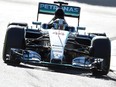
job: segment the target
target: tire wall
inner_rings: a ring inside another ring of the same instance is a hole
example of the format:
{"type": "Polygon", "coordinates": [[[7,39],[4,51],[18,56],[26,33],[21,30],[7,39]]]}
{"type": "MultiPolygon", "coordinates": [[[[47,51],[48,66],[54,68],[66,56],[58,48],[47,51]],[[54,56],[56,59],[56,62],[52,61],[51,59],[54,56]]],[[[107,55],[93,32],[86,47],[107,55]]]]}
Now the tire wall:
{"type": "Polygon", "coordinates": [[[108,70],[109,70],[110,66],[110,62],[111,52],[111,44],[109,38],[102,36],[96,36],[98,37],[94,37],[91,44],[92,48],[92,56],[96,57],[97,58],[103,58],[104,60],[103,65],[103,69],[108,70]]]}
{"type": "Polygon", "coordinates": [[[24,49],[25,47],[24,33],[25,34],[24,28],[20,27],[16,27],[18,26],[14,27],[8,27],[8,29],[7,29],[5,38],[3,48],[3,59],[6,63],[6,54],[9,54],[10,50],[10,48],[17,48],[24,49]]]}
{"type": "Polygon", "coordinates": [[[24,29],[23,28],[11,27],[10,29],[9,27],[6,33],[5,42],[4,44],[7,44],[8,47],[23,48],[24,48],[24,44],[21,43],[24,43],[24,29]]]}

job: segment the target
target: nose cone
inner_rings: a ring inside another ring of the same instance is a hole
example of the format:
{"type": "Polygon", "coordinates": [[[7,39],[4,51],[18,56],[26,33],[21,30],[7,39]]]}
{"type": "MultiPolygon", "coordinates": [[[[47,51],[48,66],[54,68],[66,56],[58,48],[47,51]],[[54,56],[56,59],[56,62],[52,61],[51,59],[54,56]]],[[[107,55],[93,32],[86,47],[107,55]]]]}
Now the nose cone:
{"type": "Polygon", "coordinates": [[[53,59],[52,58],[51,63],[55,63],[60,64],[62,63],[61,59],[53,59]]]}

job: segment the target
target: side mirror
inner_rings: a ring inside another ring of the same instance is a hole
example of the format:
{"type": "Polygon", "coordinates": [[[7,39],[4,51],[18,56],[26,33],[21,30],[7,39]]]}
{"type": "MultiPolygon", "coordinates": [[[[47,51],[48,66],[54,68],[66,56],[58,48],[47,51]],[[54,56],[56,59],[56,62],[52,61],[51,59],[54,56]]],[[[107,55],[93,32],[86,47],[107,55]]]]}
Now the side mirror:
{"type": "Polygon", "coordinates": [[[79,27],[78,25],[77,30],[78,33],[78,30],[86,30],[86,27],[79,27]]]}
{"type": "Polygon", "coordinates": [[[37,25],[37,26],[42,24],[40,23],[42,22],[35,21],[37,22],[32,22],[32,24],[37,25]]]}
{"type": "Polygon", "coordinates": [[[35,21],[37,22],[32,22],[32,24],[36,26],[36,29],[41,29],[41,22],[35,21]],[[39,24],[39,28],[38,26],[39,24]]]}

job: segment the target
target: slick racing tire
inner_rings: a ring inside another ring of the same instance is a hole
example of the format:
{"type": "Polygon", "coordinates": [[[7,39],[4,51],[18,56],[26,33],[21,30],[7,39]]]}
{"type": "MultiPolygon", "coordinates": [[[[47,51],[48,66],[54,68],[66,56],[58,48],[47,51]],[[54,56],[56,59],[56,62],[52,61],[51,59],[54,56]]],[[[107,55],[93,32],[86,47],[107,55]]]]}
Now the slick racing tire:
{"type": "Polygon", "coordinates": [[[24,28],[20,27],[21,26],[17,26],[11,27],[9,26],[7,30],[4,42],[3,51],[3,61],[8,64],[16,64],[16,65],[20,64],[20,61],[18,60],[12,59],[8,56],[10,56],[10,50],[11,48],[15,48],[24,49],[25,47],[24,32],[24,28]]]}
{"type": "Polygon", "coordinates": [[[107,37],[101,36],[96,36],[98,37],[94,37],[91,44],[92,46],[91,51],[91,55],[96,58],[102,58],[103,60],[102,66],[102,70],[94,69],[92,70],[92,74],[96,76],[97,74],[97,76],[100,75],[107,75],[109,71],[110,66],[110,62],[111,50],[111,45],[110,41],[107,37]]]}

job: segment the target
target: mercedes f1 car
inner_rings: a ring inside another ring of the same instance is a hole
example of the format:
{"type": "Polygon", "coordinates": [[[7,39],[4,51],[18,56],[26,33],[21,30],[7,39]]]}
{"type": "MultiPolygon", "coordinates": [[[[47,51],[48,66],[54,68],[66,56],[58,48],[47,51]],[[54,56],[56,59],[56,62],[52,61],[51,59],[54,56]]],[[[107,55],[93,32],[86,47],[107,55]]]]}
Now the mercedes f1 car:
{"type": "Polygon", "coordinates": [[[93,75],[104,75],[108,74],[110,66],[111,45],[110,42],[109,38],[107,37],[105,33],[95,33],[81,34],[80,35],[79,30],[85,30],[85,27],[80,27],[79,25],[80,13],[81,7],[69,6],[68,3],[62,2],[54,2],[54,4],[48,3],[44,3],[40,2],[38,6],[37,22],[32,22],[33,25],[37,27],[34,30],[32,26],[31,29],[27,23],[16,23],[14,22],[9,24],[8,27],[5,38],[4,42],[3,53],[3,59],[5,63],[19,65],[20,63],[24,63],[38,65],[44,64],[51,65],[56,65],[69,66],[75,68],[89,69],[92,71],[93,75]],[[38,22],[39,16],[39,14],[45,14],[52,15],[54,16],[52,20],[51,19],[49,23],[46,23],[38,22]],[[70,17],[77,18],[77,24],[75,27],[68,25],[65,19],[66,16],[70,17]]]}

